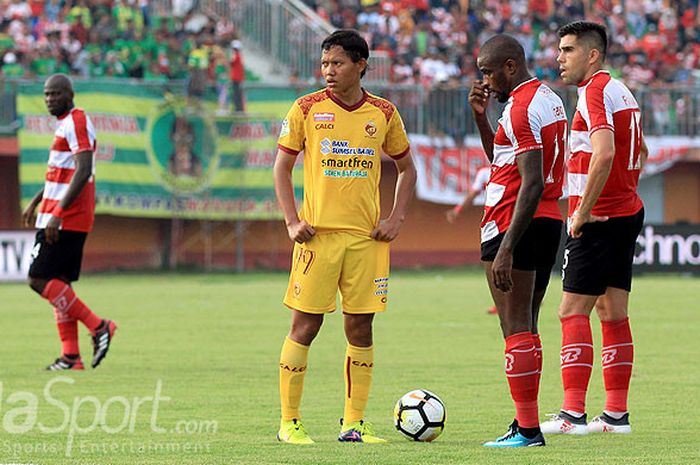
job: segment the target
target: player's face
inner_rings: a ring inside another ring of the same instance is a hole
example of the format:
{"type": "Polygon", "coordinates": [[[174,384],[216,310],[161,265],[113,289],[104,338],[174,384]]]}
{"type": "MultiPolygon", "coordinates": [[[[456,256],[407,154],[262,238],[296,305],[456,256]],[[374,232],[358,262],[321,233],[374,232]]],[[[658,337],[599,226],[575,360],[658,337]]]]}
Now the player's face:
{"type": "Polygon", "coordinates": [[[359,87],[361,75],[366,66],[366,62],[363,58],[359,62],[354,63],[341,46],[334,46],[329,49],[322,52],[321,63],[321,72],[323,77],[326,81],[328,88],[335,93],[344,93],[350,90],[354,87],[359,87]]]}
{"type": "Polygon", "coordinates": [[[483,79],[490,92],[499,102],[503,103],[508,101],[511,88],[506,73],[506,63],[497,63],[489,57],[479,56],[477,60],[477,66],[483,75],[483,79]]]}
{"type": "Polygon", "coordinates": [[[54,82],[48,81],[44,87],[44,96],[47,109],[52,116],[60,116],[66,113],[72,106],[73,93],[63,85],[59,85],[54,82]]]}
{"type": "Polygon", "coordinates": [[[578,41],[576,35],[570,34],[560,38],[559,49],[559,54],[557,60],[559,64],[560,74],[561,78],[566,84],[577,85],[585,80],[590,65],[589,58],[590,50],[582,42],[578,41]]]}

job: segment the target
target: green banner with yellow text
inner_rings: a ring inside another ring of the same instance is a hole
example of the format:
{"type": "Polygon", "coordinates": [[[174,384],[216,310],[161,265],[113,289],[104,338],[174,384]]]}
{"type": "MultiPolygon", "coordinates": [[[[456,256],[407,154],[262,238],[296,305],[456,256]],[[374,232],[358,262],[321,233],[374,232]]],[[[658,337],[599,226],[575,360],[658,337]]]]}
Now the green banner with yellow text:
{"type": "MultiPolygon", "coordinates": [[[[275,198],[272,173],[279,125],[279,118],[252,115],[234,116],[216,116],[215,107],[209,102],[193,101],[169,93],[164,86],[138,83],[98,82],[76,82],[75,86],[75,104],[86,111],[92,120],[97,133],[96,170],[96,213],[138,217],[228,220],[241,219],[269,219],[281,217],[275,198]]],[[[25,205],[43,185],[50,145],[52,141],[56,119],[48,114],[43,101],[43,85],[26,83],[20,86],[17,98],[17,106],[21,124],[19,132],[21,197],[25,205]]],[[[301,195],[301,169],[294,169],[295,194],[301,195]]]]}

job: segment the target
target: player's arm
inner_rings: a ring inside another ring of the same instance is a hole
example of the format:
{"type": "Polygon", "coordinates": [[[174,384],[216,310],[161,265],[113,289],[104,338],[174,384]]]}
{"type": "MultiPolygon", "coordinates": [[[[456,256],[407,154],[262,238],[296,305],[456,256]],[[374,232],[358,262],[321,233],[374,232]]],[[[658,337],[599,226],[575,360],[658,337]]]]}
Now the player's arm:
{"type": "Polygon", "coordinates": [[[644,137],[642,137],[641,142],[640,153],[641,167],[639,168],[643,169],[644,165],[645,165],[649,155],[649,151],[647,145],[646,145],[644,137]]]}
{"type": "Polygon", "coordinates": [[[93,167],[93,152],[89,150],[72,155],[76,167],[65,194],[57,206],[53,211],[45,229],[46,239],[48,243],[52,243],[58,240],[58,232],[62,221],[63,211],[68,209],[83,190],[92,175],[93,167]]]}
{"type": "Polygon", "coordinates": [[[511,274],[514,249],[530,223],[537,209],[544,187],[542,160],[542,150],[531,150],[517,156],[516,161],[518,170],[521,177],[521,185],[517,196],[511,223],[506,232],[493,263],[492,268],[493,280],[496,287],[503,292],[509,292],[512,288],[512,278],[511,274]]]}
{"type": "Polygon", "coordinates": [[[273,170],[275,190],[279,205],[283,213],[289,237],[293,241],[303,243],[309,240],[315,234],[315,230],[304,220],[300,220],[296,208],[292,178],[292,171],[297,157],[280,150],[278,150],[273,170]]]}
{"type": "Polygon", "coordinates": [[[462,202],[446,212],[446,218],[449,223],[454,223],[464,208],[472,204],[474,200],[479,193],[479,190],[470,190],[470,192],[464,197],[462,202]]]}
{"type": "Polygon", "coordinates": [[[22,213],[22,224],[26,227],[32,227],[34,223],[35,217],[35,211],[37,207],[41,201],[43,197],[44,188],[42,187],[35,195],[31,200],[29,204],[25,208],[22,213]]]}
{"type": "Polygon", "coordinates": [[[575,238],[580,237],[581,233],[581,227],[587,223],[602,221],[606,221],[608,217],[596,216],[592,215],[592,210],[598,199],[607,181],[612,169],[615,154],[614,139],[614,133],[610,129],[604,128],[596,131],[590,136],[592,149],[592,154],[585,188],[577,210],[573,214],[569,230],[569,234],[575,238]]]}
{"type": "Polygon", "coordinates": [[[403,223],[404,222],[409,203],[412,197],[415,186],[417,176],[410,152],[399,159],[394,160],[398,171],[398,175],[395,190],[394,203],[389,217],[380,221],[376,228],[371,232],[371,237],[377,240],[390,242],[396,238],[403,223]]]}
{"type": "Polygon", "coordinates": [[[489,91],[487,86],[480,80],[476,80],[473,84],[468,98],[479,132],[483,148],[489,161],[493,162],[493,143],[495,135],[494,131],[487,117],[486,110],[488,106],[489,91]]]}

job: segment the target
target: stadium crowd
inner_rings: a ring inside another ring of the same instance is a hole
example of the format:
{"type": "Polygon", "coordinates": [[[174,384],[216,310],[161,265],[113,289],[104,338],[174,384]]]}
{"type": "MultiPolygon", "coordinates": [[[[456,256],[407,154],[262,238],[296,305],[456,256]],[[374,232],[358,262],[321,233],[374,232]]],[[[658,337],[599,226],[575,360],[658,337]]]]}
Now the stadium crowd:
{"type": "Polygon", "coordinates": [[[45,77],[58,72],[85,77],[139,78],[155,81],[187,78],[194,69],[207,73],[211,82],[222,84],[233,80],[231,64],[236,54],[234,44],[239,44],[232,22],[188,8],[187,1],[173,1],[172,10],[165,12],[160,3],[151,5],[148,0],[0,0],[0,75],[11,77],[45,77]]]}
{"type": "Polygon", "coordinates": [[[697,0],[373,0],[306,0],[307,4],[338,28],[355,28],[360,30],[373,49],[385,51],[392,58],[391,80],[396,83],[433,85],[437,83],[458,85],[477,76],[474,64],[479,44],[495,33],[507,33],[517,38],[524,46],[531,70],[541,79],[551,81],[558,78],[556,61],[558,40],[557,29],[569,21],[583,18],[605,24],[609,29],[611,41],[608,62],[614,77],[624,74],[626,81],[632,88],[670,82],[700,85],[700,72],[696,71],[700,62],[700,17],[697,0]]]}

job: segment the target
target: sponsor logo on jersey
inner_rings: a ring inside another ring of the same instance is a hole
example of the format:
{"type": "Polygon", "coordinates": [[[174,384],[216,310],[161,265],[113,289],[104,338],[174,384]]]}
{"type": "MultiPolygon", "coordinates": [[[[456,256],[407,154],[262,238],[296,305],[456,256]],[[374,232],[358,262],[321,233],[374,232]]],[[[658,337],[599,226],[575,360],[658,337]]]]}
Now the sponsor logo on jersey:
{"type": "Polygon", "coordinates": [[[315,122],[334,122],[335,120],[335,113],[323,112],[321,113],[314,113],[313,117],[315,122]]]}
{"type": "Polygon", "coordinates": [[[327,130],[331,130],[334,129],[334,124],[332,123],[316,123],[314,127],[317,130],[323,129],[327,130]]]}

